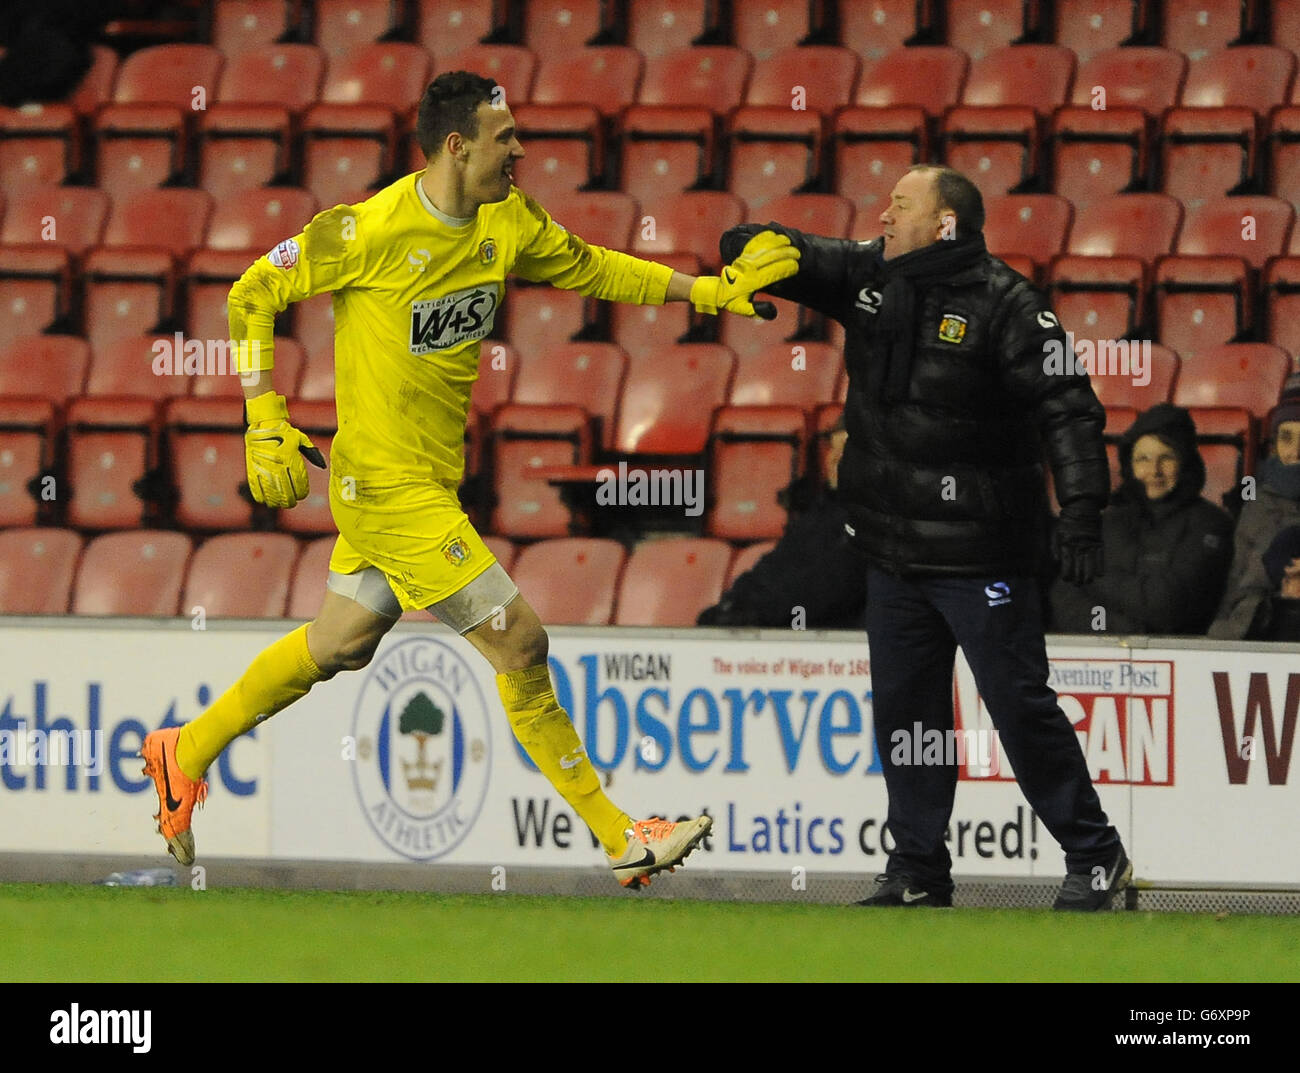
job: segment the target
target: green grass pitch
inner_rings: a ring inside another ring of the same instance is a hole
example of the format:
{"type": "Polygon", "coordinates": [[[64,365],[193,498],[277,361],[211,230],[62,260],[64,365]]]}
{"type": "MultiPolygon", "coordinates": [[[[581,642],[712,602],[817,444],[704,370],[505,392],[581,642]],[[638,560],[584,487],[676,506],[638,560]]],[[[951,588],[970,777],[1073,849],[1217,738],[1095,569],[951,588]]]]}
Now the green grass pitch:
{"type": "Polygon", "coordinates": [[[1300,981],[1300,918],[1130,913],[1080,916],[1028,910],[868,910],[813,904],[638,901],[633,894],[621,899],[233,889],[207,890],[16,884],[0,886],[0,981],[736,981],[1300,981]],[[183,948],[186,956],[161,962],[144,952],[183,948]],[[638,955],[651,935],[657,948],[653,958],[638,955]]]}

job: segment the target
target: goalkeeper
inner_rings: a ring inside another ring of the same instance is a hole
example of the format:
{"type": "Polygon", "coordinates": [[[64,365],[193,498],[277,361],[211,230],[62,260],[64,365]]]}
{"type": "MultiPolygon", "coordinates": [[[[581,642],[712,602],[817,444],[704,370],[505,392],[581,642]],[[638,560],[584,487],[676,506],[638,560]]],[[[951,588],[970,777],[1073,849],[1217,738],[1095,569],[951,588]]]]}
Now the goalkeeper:
{"type": "Polygon", "coordinates": [[[632,888],[648,885],[650,876],[680,863],[709,831],[711,819],[635,821],[604,794],[596,771],[554,693],[547,666],[548,638],[538,618],[470,523],[456,498],[463,471],[462,443],[482,340],[491,331],[508,273],[608,300],[645,304],[690,300],[700,312],[772,317],[774,309],[751,303],[753,293],[797,272],[798,252],[786,236],[757,235],[719,277],[696,277],[584,242],[553,221],[542,207],[513,185],[513,164],[524,155],[511,114],[494,81],[466,72],[440,74],[420,101],[416,132],[429,164],[357,205],[329,208],[253,264],[231,290],[228,305],[232,341],[251,344],[245,380],[248,482],[254,498],[272,508],[292,508],[308,491],[306,463],[324,463],[271,386],[273,319],[291,303],[324,292],[333,292],[338,431],[333,443],[329,481],[331,512],[339,531],[319,615],[262,651],[236,683],[192,723],[148,734],[141,753],[159,794],[158,827],[175,859],[188,866],[195,855],[190,813],[206,796],[205,771],[231,741],[336,674],[368,665],[381,639],[407,609],[427,609],[466,638],[492,665],[507,719],[521,746],[602,843],[618,882],[632,888]]]}

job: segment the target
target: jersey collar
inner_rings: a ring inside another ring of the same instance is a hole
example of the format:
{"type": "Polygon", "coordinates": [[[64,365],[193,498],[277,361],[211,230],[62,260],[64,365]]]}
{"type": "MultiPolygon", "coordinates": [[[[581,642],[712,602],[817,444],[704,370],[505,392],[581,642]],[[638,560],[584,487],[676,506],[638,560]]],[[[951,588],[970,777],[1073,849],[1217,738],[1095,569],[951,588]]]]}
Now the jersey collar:
{"type": "Polygon", "coordinates": [[[446,226],[456,228],[468,226],[474,222],[474,217],[466,218],[461,218],[450,216],[437,209],[428,197],[424,190],[420,180],[421,176],[417,174],[415,178],[416,191],[421,203],[428,213],[446,226]]]}

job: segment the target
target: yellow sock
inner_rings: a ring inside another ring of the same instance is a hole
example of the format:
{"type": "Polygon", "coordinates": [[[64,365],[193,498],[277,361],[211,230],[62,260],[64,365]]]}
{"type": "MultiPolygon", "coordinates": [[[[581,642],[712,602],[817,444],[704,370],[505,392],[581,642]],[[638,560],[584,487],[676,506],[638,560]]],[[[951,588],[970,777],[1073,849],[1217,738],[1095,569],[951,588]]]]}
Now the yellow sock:
{"type": "Polygon", "coordinates": [[[599,778],[567,714],[556,700],[547,665],[541,664],[525,669],[496,675],[497,687],[513,732],[529,756],[564,799],[580,816],[609,853],[618,856],[626,851],[627,843],[625,832],[632,822],[628,814],[617,808],[601,790],[599,778]]]}
{"type": "Polygon", "coordinates": [[[189,778],[198,779],[231,741],[306,694],[322,675],[308,649],[305,624],[264,649],[252,662],[242,677],[209,707],[201,716],[182,727],[176,750],[177,763],[189,778]]]}

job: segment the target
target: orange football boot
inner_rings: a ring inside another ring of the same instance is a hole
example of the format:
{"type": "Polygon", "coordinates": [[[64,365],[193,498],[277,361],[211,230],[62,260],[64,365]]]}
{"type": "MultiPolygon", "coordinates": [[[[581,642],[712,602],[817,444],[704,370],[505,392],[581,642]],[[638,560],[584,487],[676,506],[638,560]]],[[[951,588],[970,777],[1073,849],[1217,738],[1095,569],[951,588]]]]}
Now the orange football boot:
{"type": "Polygon", "coordinates": [[[161,810],[153,817],[158,823],[157,830],[166,840],[169,851],[179,864],[187,866],[193,863],[196,855],[191,823],[192,812],[196,804],[201,806],[206,799],[208,787],[206,779],[192,780],[182,771],[176,760],[176,749],[181,727],[169,727],[147,734],[139,754],[145,761],[143,772],[153,778],[161,810]]]}

